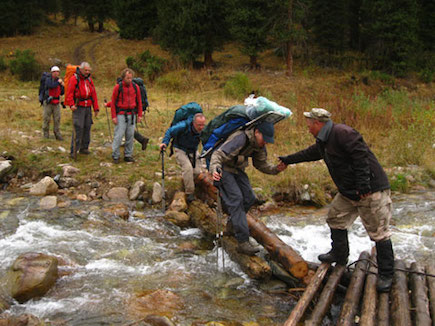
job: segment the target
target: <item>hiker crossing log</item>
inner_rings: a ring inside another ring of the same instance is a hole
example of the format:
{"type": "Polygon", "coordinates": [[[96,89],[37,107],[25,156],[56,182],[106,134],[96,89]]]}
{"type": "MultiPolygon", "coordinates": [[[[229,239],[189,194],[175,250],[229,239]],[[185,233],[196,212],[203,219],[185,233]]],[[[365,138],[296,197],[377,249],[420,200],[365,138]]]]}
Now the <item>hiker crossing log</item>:
{"type": "MultiPolygon", "coordinates": [[[[283,265],[285,269],[295,277],[302,280],[308,273],[308,265],[301,256],[266,227],[266,225],[248,213],[247,216],[248,225],[250,230],[251,236],[267,250],[273,259],[274,259],[283,265]]],[[[206,202],[215,201],[216,197],[217,191],[213,184],[210,174],[202,174],[197,177],[195,181],[198,186],[196,189],[198,196],[206,202]]],[[[214,234],[216,227],[216,218],[212,217],[210,221],[213,221],[214,227],[213,229],[209,229],[209,233],[214,234]]],[[[222,228],[223,224],[219,227],[222,228]]]]}
{"type": "Polygon", "coordinates": [[[349,326],[354,325],[354,318],[357,310],[365,280],[369,256],[369,252],[362,252],[360,255],[359,260],[356,266],[355,270],[352,275],[351,281],[347,290],[346,294],[339,318],[336,326],[349,326]]]}
{"type": "Polygon", "coordinates": [[[362,308],[360,324],[364,326],[377,326],[376,319],[377,295],[376,285],[377,275],[377,269],[373,262],[377,259],[373,254],[369,263],[369,273],[367,276],[365,284],[364,295],[362,304],[362,308]]]}
{"type": "Polygon", "coordinates": [[[405,271],[406,267],[404,262],[400,260],[396,260],[395,265],[396,270],[394,274],[392,290],[391,291],[391,311],[392,321],[394,325],[399,326],[407,326],[411,325],[410,308],[409,296],[407,282],[407,276],[405,271]]]}
{"type": "Polygon", "coordinates": [[[411,271],[414,272],[410,274],[410,280],[411,300],[413,309],[412,309],[414,318],[413,319],[416,325],[421,326],[428,326],[432,325],[429,309],[429,303],[427,293],[426,281],[426,277],[423,275],[424,271],[423,267],[415,262],[411,264],[411,271]]]}

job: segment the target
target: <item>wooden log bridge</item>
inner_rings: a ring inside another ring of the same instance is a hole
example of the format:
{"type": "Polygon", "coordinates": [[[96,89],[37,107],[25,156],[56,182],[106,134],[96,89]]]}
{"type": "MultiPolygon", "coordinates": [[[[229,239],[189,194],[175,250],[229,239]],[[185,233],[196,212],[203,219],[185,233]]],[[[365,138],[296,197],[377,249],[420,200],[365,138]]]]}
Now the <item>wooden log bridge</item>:
{"type": "Polygon", "coordinates": [[[395,271],[391,293],[377,293],[376,288],[377,268],[373,262],[377,260],[372,255],[371,259],[368,252],[362,252],[352,273],[350,281],[338,315],[332,316],[330,310],[334,297],[339,297],[336,293],[340,279],[344,273],[346,267],[338,265],[332,268],[329,264],[324,263],[319,266],[313,278],[291,313],[284,326],[291,326],[302,325],[302,320],[306,326],[326,324],[344,326],[358,325],[367,326],[389,325],[400,326],[426,326],[435,325],[435,268],[433,264],[423,266],[414,262],[407,267],[403,261],[397,260],[395,264],[395,271]]]}

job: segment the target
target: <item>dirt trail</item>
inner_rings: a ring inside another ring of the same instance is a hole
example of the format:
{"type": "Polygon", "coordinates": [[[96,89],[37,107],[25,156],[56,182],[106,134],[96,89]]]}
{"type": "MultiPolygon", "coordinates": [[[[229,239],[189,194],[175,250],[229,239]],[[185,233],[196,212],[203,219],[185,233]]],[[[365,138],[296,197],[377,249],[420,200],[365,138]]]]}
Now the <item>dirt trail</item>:
{"type": "Polygon", "coordinates": [[[74,64],[79,64],[84,61],[91,62],[93,67],[93,68],[97,68],[97,64],[95,56],[95,50],[98,45],[100,45],[103,40],[107,38],[113,37],[116,33],[109,32],[105,32],[103,35],[99,35],[91,39],[81,43],[74,49],[73,60],[74,64]]]}

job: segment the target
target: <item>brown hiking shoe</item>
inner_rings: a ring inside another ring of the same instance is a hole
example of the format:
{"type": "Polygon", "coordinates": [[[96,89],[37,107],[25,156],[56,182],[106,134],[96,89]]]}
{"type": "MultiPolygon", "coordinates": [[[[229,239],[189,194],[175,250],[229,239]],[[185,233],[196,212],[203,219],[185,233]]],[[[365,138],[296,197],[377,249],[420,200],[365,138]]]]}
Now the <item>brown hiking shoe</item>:
{"type": "Polygon", "coordinates": [[[149,139],[145,137],[144,138],[141,142],[142,146],[142,150],[146,150],[149,139]]]}
{"type": "Polygon", "coordinates": [[[257,247],[255,247],[248,241],[244,241],[246,242],[240,243],[238,244],[237,251],[240,253],[252,256],[259,252],[261,250],[257,247]]]}

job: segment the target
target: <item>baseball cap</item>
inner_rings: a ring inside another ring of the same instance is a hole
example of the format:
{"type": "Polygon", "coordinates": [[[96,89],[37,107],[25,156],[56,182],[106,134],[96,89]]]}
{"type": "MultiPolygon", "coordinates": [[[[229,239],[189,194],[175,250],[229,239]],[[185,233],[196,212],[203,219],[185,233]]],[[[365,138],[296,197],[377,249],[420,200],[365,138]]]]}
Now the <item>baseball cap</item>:
{"type": "Polygon", "coordinates": [[[304,112],[304,116],[307,118],[314,119],[323,122],[330,120],[331,114],[330,112],[322,108],[312,108],[310,112],[304,112]]]}
{"type": "Polygon", "coordinates": [[[58,66],[54,66],[51,68],[51,72],[60,71],[59,67],[58,66]]]}
{"type": "Polygon", "coordinates": [[[274,143],[274,126],[272,123],[265,121],[264,121],[257,126],[257,129],[262,133],[264,141],[267,143],[274,143]]]}

